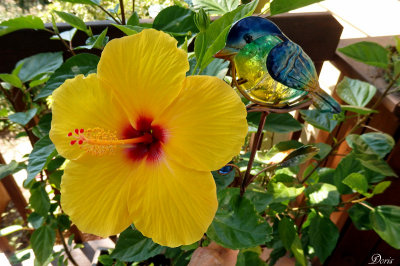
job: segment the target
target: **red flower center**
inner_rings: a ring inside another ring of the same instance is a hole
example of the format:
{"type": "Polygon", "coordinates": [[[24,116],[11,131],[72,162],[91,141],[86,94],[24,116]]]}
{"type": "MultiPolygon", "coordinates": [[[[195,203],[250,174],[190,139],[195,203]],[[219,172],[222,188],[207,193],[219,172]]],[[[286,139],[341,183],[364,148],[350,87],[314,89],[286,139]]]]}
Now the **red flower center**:
{"type": "Polygon", "coordinates": [[[163,151],[162,146],[166,139],[166,130],[159,125],[153,125],[153,119],[146,117],[142,116],[137,119],[135,128],[129,125],[122,131],[122,139],[130,139],[139,137],[145,135],[146,133],[152,136],[152,143],[142,143],[130,144],[129,147],[125,148],[126,155],[133,161],[138,161],[144,159],[150,162],[154,162],[159,160],[162,156],[163,151]]]}

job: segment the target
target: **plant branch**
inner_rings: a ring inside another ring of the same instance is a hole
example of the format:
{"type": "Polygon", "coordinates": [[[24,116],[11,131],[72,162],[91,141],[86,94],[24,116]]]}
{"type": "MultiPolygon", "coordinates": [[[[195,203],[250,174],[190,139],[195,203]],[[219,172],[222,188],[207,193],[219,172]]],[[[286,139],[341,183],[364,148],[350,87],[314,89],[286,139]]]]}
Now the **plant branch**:
{"type": "Polygon", "coordinates": [[[64,248],[66,254],[68,258],[71,262],[73,265],[78,266],[78,265],[72,256],[66,243],[61,230],[58,227],[57,229],[58,233],[59,233],[62,244],[64,248]]]}
{"type": "Polygon", "coordinates": [[[123,0],[119,0],[120,5],[121,13],[122,24],[125,25],[126,25],[125,14],[124,5],[123,0]]]}
{"type": "Polygon", "coordinates": [[[132,3],[132,13],[136,12],[135,11],[135,0],[133,0],[132,3]]]}
{"type": "Polygon", "coordinates": [[[267,116],[269,113],[264,111],[261,116],[257,132],[254,138],[254,139],[249,160],[243,181],[240,190],[241,197],[244,194],[245,190],[249,183],[250,176],[250,172],[253,164],[256,152],[259,145],[262,137],[262,133],[265,123],[267,116]]]}
{"type": "Polygon", "coordinates": [[[66,48],[68,52],[69,51],[72,55],[76,55],[76,54],[72,49],[65,41],[61,36],[59,32],[57,31],[53,31],[48,29],[44,29],[48,32],[54,35],[57,35],[59,39],[63,44],[66,48]]]}
{"type": "Polygon", "coordinates": [[[228,164],[225,166],[230,166],[234,168],[235,168],[235,169],[238,174],[241,181],[243,181],[243,177],[239,167],[237,165],[233,164],[228,164]]]}
{"type": "MultiPolygon", "coordinates": [[[[334,144],[331,150],[326,157],[322,160],[318,161],[318,163],[316,167],[301,181],[302,184],[307,181],[310,176],[318,169],[334,150],[336,150],[345,140],[346,136],[352,134],[372,116],[372,113],[366,115],[357,122],[349,132],[348,134],[334,144]]],[[[400,73],[399,72],[391,81],[372,107],[370,108],[375,110],[381,103],[384,98],[389,92],[396,82],[400,77],[400,73]]]]}
{"type": "Polygon", "coordinates": [[[104,12],[113,20],[118,24],[121,25],[121,22],[120,22],[107,10],[102,6],[100,5],[95,5],[102,10],[104,12]]]}

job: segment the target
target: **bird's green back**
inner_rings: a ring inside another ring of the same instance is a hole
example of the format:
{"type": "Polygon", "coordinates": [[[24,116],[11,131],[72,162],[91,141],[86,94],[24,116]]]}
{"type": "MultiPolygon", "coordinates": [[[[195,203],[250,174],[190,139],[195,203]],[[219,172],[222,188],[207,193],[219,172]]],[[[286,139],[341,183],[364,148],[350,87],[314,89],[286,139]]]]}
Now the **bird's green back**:
{"type": "Polygon", "coordinates": [[[298,90],[290,88],[272,79],[268,72],[266,65],[267,57],[271,49],[283,41],[280,38],[274,35],[266,35],[268,36],[263,36],[244,46],[234,58],[234,63],[236,70],[237,77],[239,80],[239,89],[253,101],[276,107],[281,107],[297,101],[306,95],[307,91],[298,90]]]}

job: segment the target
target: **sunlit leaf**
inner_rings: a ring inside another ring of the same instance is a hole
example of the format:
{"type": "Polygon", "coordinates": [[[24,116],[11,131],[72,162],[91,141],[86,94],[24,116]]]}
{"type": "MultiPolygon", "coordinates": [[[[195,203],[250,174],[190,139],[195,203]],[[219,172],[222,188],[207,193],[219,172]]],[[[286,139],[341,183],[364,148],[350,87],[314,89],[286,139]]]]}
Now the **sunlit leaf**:
{"type": "Polygon", "coordinates": [[[30,15],[26,16],[24,16],[4,21],[0,23],[0,36],[10,33],[17,30],[24,29],[45,29],[44,24],[42,20],[38,17],[30,15]]]}
{"type": "Polygon", "coordinates": [[[304,120],[313,126],[319,129],[330,132],[335,128],[338,123],[339,122],[333,119],[333,114],[329,113],[324,113],[316,109],[312,110],[300,110],[300,112],[304,120]]]}
{"type": "Polygon", "coordinates": [[[56,236],[55,232],[50,226],[46,225],[44,225],[33,232],[30,239],[30,243],[34,252],[36,260],[41,264],[44,264],[51,255],[53,250],[53,246],[55,242],[55,238],[56,236]]]}
{"type": "Polygon", "coordinates": [[[315,3],[322,1],[323,0],[273,0],[270,5],[271,15],[274,15],[290,11],[296,9],[315,3]]]}
{"type": "Polygon", "coordinates": [[[356,43],[337,49],[339,51],[347,56],[364,63],[370,65],[382,68],[387,68],[388,64],[388,55],[389,51],[382,46],[373,42],[369,42],[364,41],[356,43]]]}
{"type": "Polygon", "coordinates": [[[347,103],[355,106],[362,107],[366,106],[373,97],[377,91],[376,87],[369,83],[345,77],[341,82],[337,85],[336,92],[341,99],[347,103]]]}
{"type": "Polygon", "coordinates": [[[234,10],[235,9],[239,6],[240,2],[239,0],[192,0],[193,5],[195,9],[199,9],[201,8],[205,10],[209,15],[221,15],[234,10]]]}
{"type": "Polygon", "coordinates": [[[389,135],[384,133],[374,132],[366,133],[360,135],[351,134],[346,137],[347,144],[357,153],[368,154],[376,154],[379,158],[383,158],[391,151],[395,144],[394,138],[389,135]]]}
{"type": "Polygon", "coordinates": [[[372,227],[378,235],[390,245],[396,249],[400,249],[400,207],[391,205],[384,205],[380,206],[377,206],[374,210],[370,212],[370,218],[372,227]]]}
{"type": "Polygon", "coordinates": [[[24,126],[29,123],[29,122],[36,114],[38,110],[36,109],[38,108],[33,108],[25,112],[19,112],[9,115],[8,117],[10,121],[17,123],[23,126],[24,126]]]}

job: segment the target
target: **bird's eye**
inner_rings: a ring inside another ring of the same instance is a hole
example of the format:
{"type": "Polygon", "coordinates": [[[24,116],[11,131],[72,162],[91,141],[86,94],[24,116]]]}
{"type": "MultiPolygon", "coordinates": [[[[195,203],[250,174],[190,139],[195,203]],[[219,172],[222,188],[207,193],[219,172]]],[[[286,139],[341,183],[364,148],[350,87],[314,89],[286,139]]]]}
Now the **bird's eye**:
{"type": "Polygon", "coordinates": [[[253,41],[253,37],[249,34],[245,34],[244,37],[243,37],[246,42],[247,43],[251,43],[253,41]]]}

